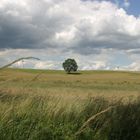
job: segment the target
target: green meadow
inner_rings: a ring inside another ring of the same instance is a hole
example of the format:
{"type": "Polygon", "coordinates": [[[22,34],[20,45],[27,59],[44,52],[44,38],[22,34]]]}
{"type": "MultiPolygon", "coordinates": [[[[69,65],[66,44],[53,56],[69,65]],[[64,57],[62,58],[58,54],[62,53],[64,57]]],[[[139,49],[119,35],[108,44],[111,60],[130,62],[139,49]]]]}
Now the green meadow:
{"type": "Polygon", "coordinates": [[[115,71],[80,71],[77,73],[67,74],[63,71],[43,70],[19,69],[5,69],[0,71],[0,140],[140,140],[140,101],[139,97],[140,85],[140,72],[115,71]]]}

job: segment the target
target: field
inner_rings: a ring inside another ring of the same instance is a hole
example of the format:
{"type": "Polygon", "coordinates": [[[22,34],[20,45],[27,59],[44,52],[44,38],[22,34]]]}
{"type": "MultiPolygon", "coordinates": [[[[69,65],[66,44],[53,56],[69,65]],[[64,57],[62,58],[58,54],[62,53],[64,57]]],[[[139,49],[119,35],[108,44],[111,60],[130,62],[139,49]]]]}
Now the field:
{"type": "Polygon", "coordinates": [[[134,140],[140,140],[140,102],[139,98],[140,84],[140,72],[94,71],[79,71],[79,73],[71,74],[67,74],[63,71],[36,70],[26,69],[5,69],[0,71],[0,140],[76,140],[127,140],[125,139],[134,140]]]}

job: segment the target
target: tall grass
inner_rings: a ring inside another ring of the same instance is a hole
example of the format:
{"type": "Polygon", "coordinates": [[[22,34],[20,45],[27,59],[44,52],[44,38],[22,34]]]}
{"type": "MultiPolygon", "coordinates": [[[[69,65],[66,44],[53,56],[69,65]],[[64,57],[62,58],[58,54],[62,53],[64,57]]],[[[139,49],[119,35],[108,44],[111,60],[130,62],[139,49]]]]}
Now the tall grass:
{"type": "Polygon", "coordinates": [[[83,100],[75,100],[74,104],[69,104],[65,103],[63,104],[61,100],[55,100],[51,97],[34,96],[24,95],[12,96],[2,93],[1,92],[0,101],[0,140],[27,140],[25,139],[33,140],[94,140],[128,140],[126,139],[133,140],[140,140],[140,126],[139,128],[140,120],[140,100],[138,99],[132,102],[131,101],[124,104],[122,101],[116,102],[115,104],[108,101],[102,98],[90,98],[83,100]],[[79,130],[89,119],[110,106],[114,106],[113,108],[103,113],[97,117],[93,120],[89,121],[83,131],[77,134],[76,134],[79,130]],[[81,106],[77,106],[77,102],[79,102],[81,106]]]}

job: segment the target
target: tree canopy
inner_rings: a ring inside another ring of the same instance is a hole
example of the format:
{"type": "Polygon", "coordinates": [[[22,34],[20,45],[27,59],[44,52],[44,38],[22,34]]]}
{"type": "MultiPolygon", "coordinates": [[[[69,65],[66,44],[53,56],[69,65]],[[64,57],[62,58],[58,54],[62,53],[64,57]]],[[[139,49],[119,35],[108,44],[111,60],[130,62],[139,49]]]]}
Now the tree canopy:
{"type": "Polygon", "coordinates": [[[70,58],[66,60],[63,62],[63,67],[66,72],[69,73],[77,71],[78,67],[78,66],[75,60],[74,59],[70,59],[70,58]]]}

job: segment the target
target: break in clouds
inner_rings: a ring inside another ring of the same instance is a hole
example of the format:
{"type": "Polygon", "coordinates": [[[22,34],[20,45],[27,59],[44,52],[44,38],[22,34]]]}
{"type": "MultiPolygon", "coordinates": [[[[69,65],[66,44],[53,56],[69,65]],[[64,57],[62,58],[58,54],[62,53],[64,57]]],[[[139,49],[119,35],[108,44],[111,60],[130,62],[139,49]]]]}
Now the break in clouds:
{"type": "MultiPolygon", "coordinates": [[[[30,62],[25,62],[26,67],[39,68],[61,69],[61,64],[63,60],[69,57],[75,58],[79,65],[80,69],[113,69],[120,64],[121,69],[134,70],[140,70],[140,61],[139,57],[140,47],[140,18],[132,15],[128,15],[124,8],[119,7],[118,5],[109,1],[93,1],[87,0],[85,1],[77,0],[18,0],[1,0],[0,5],[0,64],[2,65],[10,61],[20,57],[27,56],[35,56],[39,57],[42,61],[30,62]]],[[[127,3],[127,7],[132,6],[129,4],[127,3]]],[[[129,1],[124,1],[125,3],[129,1]]]]}

